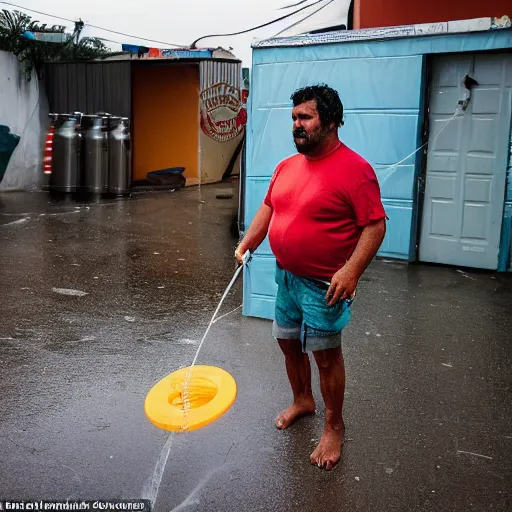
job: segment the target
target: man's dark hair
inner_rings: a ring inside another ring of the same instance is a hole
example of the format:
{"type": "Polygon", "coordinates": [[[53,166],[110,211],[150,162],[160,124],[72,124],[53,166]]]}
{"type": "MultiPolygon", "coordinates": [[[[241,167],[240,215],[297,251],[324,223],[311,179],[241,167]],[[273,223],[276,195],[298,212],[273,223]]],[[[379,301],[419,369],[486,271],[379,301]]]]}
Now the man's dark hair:
{"type": "Polygon", "coordinates": [[[301,104],[312,100],[316,100],[317,108],[322,125],[326,128],[332,121],[338,127],[343,125],[343,105],[340,99],[337,91],[324,84],[309,86],[299,89],[292,94],[291,99],[295,107],[301,104]]]}

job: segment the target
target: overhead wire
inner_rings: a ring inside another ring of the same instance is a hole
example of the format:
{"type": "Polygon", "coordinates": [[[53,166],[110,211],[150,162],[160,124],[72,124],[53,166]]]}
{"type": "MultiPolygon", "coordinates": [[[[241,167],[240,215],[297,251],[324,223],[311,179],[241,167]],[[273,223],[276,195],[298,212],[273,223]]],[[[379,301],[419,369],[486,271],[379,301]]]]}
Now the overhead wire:
{"type": "Polygon", "coordinates": [[[124,43],[106,38],[100,37],[96,37],[96,39],[100,39],[102,41],[106,41],[111,43],[120,44],[120,45],[124,44],[124,43]]]}
{"type": "MultiPolygon", "coordinates": [[[[302,23],[316,14],[325,8],[332,3],[333,3],[334,0],[330,0],[324,5],[323,5],[313,12],[309,14],[300,20],[292,24],[279,32],[272,37],[276,37],[290,29],[302,23]]],[[[312,4],[309,6],[313,6],[316,4],[312,4]]]]}
{"type": "MultiPolygon", "coordinates": [[[[309,8],[324,2],[326,0],[318,0],[302,7],[292,12],[270,21],[238,32],[206,35],[195,40],[189,48],[195,48],[197,43],[203,39],[214,37],[226,37],[240,35],[269,26],[273,24],[293,16],[309,8]]],[[[85,22],[84,25],[95,29],[144,41],[161,44],[169,46],[182,47],[187,47],[187,45],[183,45],[147,38],[110,29],[89,23],[85,22]]],[[[6,5],[53,18],[72,23],[74,23],[78,20],[75,20],[29,8],[10,2],[0,1],[0,4],[6,5]]],[[[334,0],[330,0],[329,2],[313,13],[306,17],[301,21],[308,19],[309,17],[330,4],[334,0]]],[[[281,8],[286,9],[302,4],[308,0],[302,0],[295,4],[281,8]]],[[[118,44],[123,44],[121,43],[104,38],[98,38],[118,44]]]]}
{"type": "Polygon", "coordinates": [[[304,3],[310,1],[308,0],[299,0],[299,1],[293,4],[292,4],[285,6],[279,8],[278,10],[285,10],[294,7],[304,4],[304,3]]]}
{"type": "Polygon", "coordinates": [[[309,4],[298,9],[292,12],[278,18],[257,26],[248,29],[233,33],[213,34],[203,36],[197,39],[191,44],[190,48],[195,48],[197,43],[201,40],[206,38],[219,37],[226,37],[240,35],[269,26],[273,24],[288,18],[295,15],[304,10],[319,4],[326,0],[317,0],[315,3],[309,4]]]}
{"type": "Polygon", "coordinates": [[[174,43],[165,42],[157,40],[142,37],[116,31],[110,29],[106,29],[89,23],[86,23],[87,26],[108,32],[132,38],[150,42],[157,43],[169,46],[182,47],[187,46],[174,43]]]}
{"type": "Polygon", "coordinates": [[[39,11],[15,4],[8,2],[0,1],[0,4],[3,4],[18,8],[20,8],[30,12],[32,12],[46,16],[65,21],[72,22],[70,23],[75,23],[76,20],[71,20],[71,19],[58,16],[39,11]]]}
{"type": "MultiPolygon", "coordinates": [[[[146,38],[139,36],[120,32],[113,30],[88,23],[84,22],[85,25],[103,31],[125,36],[131,38],[150,42],[157,43],[169,46],[182,47],[186,47],[186,45],[182,45],[174,43],[165,42],[153,39],[146,38]]],[[[29,8],[16,4],[10,2],[0,1],[0,4],[8,5],[12,7],[19,8],[31,12],[72,23],[78,21],[48,13],[47,13],[29,8]]]]}

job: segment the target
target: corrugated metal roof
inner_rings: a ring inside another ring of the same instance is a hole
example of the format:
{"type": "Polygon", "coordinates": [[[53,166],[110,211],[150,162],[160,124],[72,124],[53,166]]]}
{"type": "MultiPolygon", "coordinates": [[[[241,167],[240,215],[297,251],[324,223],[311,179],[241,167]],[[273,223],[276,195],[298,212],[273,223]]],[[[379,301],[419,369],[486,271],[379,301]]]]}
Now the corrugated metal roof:
{"type": "Polygon", "coordinates": [[[271,38],[253,43],[253,48],[277,47],[289,47],[352,42],[362,41],[424,36],[486,31],[491,29],[492,25],[492,18],[478,18],[476,19],[423,24],[381,28],[331,32],[327,33],[313,34],[309,34],[292,37],[271,38]]]}
{"type": "Polygon", "coordinates": [[[207,60],[200,63],[200,73],[201,91],[202,91],[213,85],[221,83],[226,83],[239,90],[241,86],[241,63],[237,62],[220,62],[213,60],[207,60]]]}

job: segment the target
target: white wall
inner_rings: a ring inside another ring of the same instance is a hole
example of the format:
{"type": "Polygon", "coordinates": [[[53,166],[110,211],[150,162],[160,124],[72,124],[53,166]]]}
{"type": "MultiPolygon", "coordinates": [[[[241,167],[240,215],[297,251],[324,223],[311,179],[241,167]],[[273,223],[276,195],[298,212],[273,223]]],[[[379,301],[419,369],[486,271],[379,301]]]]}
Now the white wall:
{"type": "MultiPolygon", "coordinates": [[[[225,171],[237,147],[243,136],[243,133],[231,140],[226,142],[219,142],[209,137],[200,129],[200,156],[199,163],[200,183],[204,184],[220,182],[225,171]]],[[[239,174],[240,157],[236,161],[232,174],[239,174]]]]}
{"type": "Polygon", "coordinates": [[[42,154],[46,130],[49,125],[48,112],[48,103],[44,89],[34,72],[31,81],[27,81],[24,69],[24,64],[20,64],[16,57],[9,53],[0,51],[0,124],[9,126],[13,133],[21,137],[20,141],[12,156],[3,179],[0,185],[0,190],[32,190],[38,188],[43,181],[42,164],[42,154]]]}

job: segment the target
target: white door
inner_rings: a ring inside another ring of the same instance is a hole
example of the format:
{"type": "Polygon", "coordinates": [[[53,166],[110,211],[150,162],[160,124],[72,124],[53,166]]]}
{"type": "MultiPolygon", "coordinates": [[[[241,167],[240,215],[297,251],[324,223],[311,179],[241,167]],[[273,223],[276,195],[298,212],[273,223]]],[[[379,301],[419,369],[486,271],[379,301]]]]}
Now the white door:
{"type": "Polygon", "coordinates": [[[444,56],[434,57],[429,110],[430,133],[427,160],[426,182],[419,252],[420,261],[497,270],[501,228],[503,214],[511,120],[512,76],[512,54],[480,54],[476,55],[444,56]],[[458,101],[463,98],[465,89],[463,82],[467,75],[478,82],[472,88],[470,101],[466,111],[449,122],[456,110],[458,101]]]}

